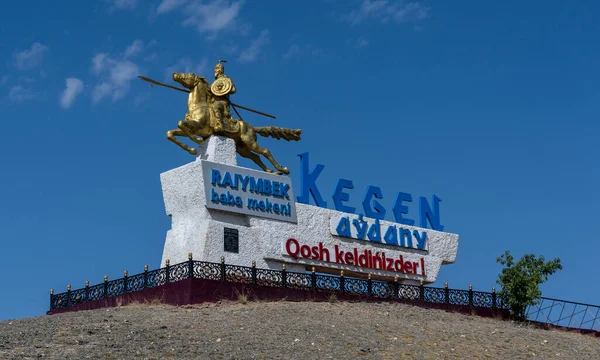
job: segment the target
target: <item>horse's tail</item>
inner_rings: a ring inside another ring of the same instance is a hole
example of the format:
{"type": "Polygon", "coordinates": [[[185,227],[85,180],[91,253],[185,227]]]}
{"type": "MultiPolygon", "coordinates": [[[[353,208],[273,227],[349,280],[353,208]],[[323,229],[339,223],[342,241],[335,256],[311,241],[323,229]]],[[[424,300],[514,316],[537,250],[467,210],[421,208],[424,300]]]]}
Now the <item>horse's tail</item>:
{"type": "Polygon", "coordinates": [[[263,127],[256,127],[255,131],[262,136],[266,137],[270,136],[274,138],[278,139],[282,138],[288,141],[292,140],[296,141],[300,140],[300,135],[302,131],[301,129],[292,129],[284,128],[273,126],[265,126],[263,127]]]}

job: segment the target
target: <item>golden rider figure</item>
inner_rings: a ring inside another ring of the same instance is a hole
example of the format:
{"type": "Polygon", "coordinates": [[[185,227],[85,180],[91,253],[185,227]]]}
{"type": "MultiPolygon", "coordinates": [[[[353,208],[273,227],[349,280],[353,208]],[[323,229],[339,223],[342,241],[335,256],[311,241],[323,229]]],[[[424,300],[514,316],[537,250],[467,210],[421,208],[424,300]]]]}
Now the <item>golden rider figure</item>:
{"type": "Polygon", "coordinates": [[[215,126],[215,131],[235,131],[234,120],[230,114],[230,104],[229,95],[235,93],[236,89],[231,79],[224,74],[224,66],[223,64],[224,60],[219,60],[218,64],[214,68],[214,75],[215,79],[211,87],[211,91],[213,94],[213,108],[216,121],[215,126]]]}

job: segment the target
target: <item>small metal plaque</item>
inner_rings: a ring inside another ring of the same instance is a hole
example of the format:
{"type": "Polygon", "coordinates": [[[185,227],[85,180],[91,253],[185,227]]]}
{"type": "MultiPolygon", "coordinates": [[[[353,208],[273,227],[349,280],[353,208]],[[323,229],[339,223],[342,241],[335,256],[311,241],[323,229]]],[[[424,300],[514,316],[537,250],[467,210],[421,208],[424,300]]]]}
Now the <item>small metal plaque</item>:
{"type": "Polygon", "coordinates": [[[237,229],[231,228],[224,228],[224,251],[229,252],[238,253],[239,251],[239,233],[237,229]]]}

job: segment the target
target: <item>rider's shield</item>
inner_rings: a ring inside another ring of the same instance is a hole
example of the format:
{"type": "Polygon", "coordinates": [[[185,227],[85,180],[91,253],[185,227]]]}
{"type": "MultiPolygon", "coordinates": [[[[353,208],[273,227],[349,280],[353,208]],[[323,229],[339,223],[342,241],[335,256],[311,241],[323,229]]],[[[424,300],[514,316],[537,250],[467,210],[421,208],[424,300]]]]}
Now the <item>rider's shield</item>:
{"type": "Polygon", "coordinates": [[[211,86],[211,91],[214,95],[219,96],[223,96],[229,94],[233,87],[233,84],[230,78],[222,76],[215,80],[211,86]]]}

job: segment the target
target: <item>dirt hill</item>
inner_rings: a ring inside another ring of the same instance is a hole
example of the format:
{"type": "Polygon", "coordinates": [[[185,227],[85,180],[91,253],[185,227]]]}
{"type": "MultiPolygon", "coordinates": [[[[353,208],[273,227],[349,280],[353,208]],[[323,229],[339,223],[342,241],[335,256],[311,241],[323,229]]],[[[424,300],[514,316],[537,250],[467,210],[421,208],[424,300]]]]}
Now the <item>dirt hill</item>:
{"type": "Polygon", "coordinates": [[[131,305],[123,307],[78,312],[0,322],[0,359],[291,359],[583,359],[600,359],[600,339],[592,336],[557,330],[543,330],[511,322],[458,314],[394,303],[302,302],[226,302],[196,306],[175,307],[160,305],[131,305]]]}

